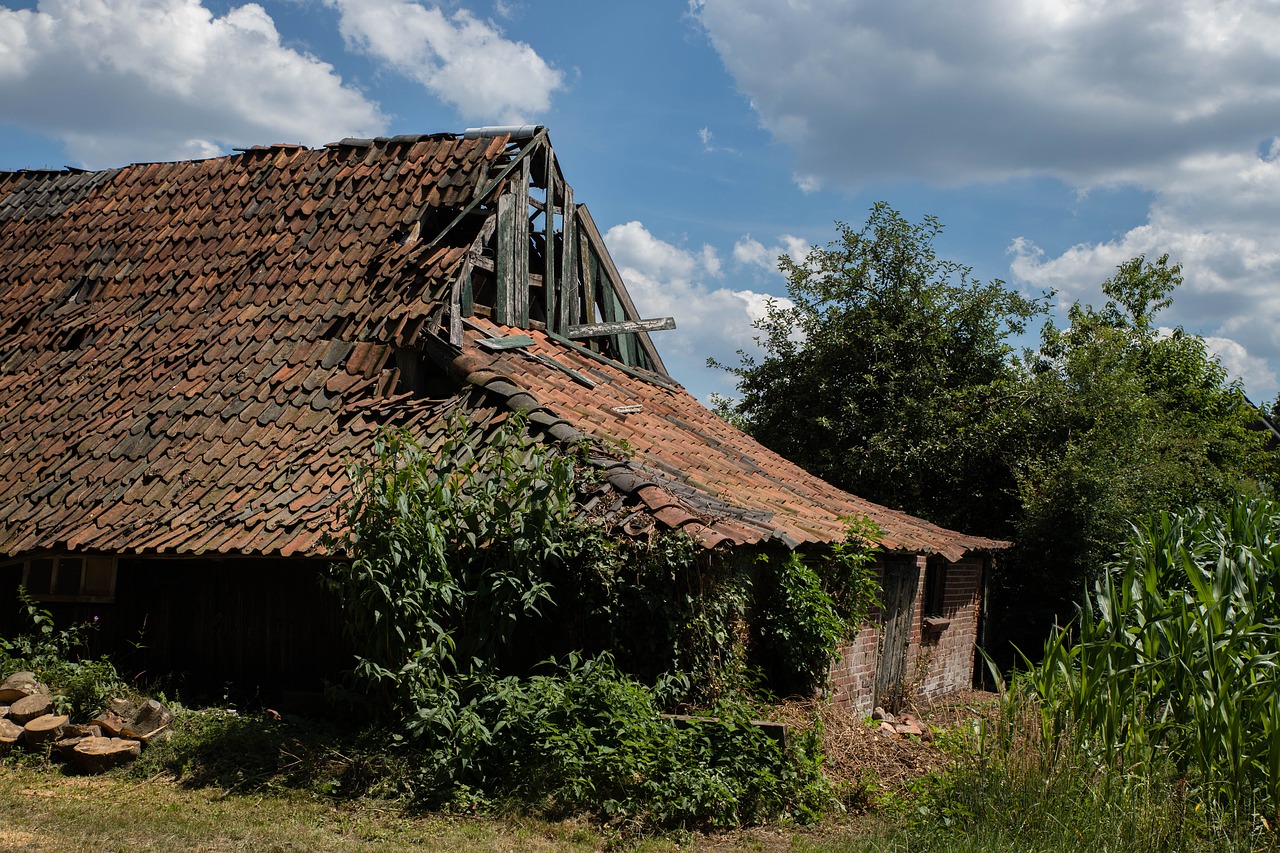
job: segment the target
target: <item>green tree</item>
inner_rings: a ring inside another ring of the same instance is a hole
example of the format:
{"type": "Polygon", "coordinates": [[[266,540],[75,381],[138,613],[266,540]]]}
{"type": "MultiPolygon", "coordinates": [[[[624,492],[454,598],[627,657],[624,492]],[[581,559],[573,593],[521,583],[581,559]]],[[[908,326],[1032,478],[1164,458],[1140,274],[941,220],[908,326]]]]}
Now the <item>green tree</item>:
{"type": "Polygon", "coordinates": [[[756,326],[765,355],[759,361],[743,354],[741,365],[729,368],[736,375],[740,400],[720,408],[764,444],[834,484],[865,497],[970,532],[1005,535],[1016,508],[1015,464],[1021,457],[1020,396],[1025,388],[1012,364],[1008,339],[1042,311],[1042,303],[1009,290],[1002,282],[978,283],[968,267],[937,257],[933,244],[942,227],[933,217],[915,225],[881,202],[861,229],[838,223],[839,239],[801,259],[780,258],[791,303],[773,302],[756,326]]]}
{"type": "Polygon", "coordinates": [[[1131,524],[1159,512],[1175,512],[1192,506],[1223,507],[1237,495],[1254,496],[1269,490],[1275,479],[1275,455],[1266,448],[1258,412],[1197,335],[1161,328],[1156,319],[1182,281],[1180,268],[1165,255],[1151,262],[1140,256],[1124,263],[1102,287],[1108,300],[1101,309],[1077,303],[1069,309],[1067,327],[1045,323],[1040,349],[1026,356],[1029,445],[1017,472],[1021,509],[1014,534],[1019,546],[1000,585],[1006,605],[1021,612],[1068,613],[1083,581],[1091,579],[1124,546],[1131,524]]]}
{"type": "Polygon", "coordinates": [[[861,230],[838,224],[839,239],[799,261],[782,257],[791,303],[774,302],[757,325],[764,356],[734,366],[740,400],[721,403],[720,411],[774,450],[853,493],[965,532],[1013,538],[1018,547],[1000,561],[993,605],[994,633],[1025,648],[1037,647],[1055,618],[1070,618],[1080,589],[1125,543],[1131,521],[1192,506],[1222,507],[1236,495],[1268,494],[1277,482],[1277,456],[1254,408],[1197,335],[1161,328],[1157,319],[1182,281],[1180,268],[1165,258],[1128,260],[1103,286],[1107,300],[1101,309],[1077,303],[1069,309],[1066,327],[1045,321],[1040,347],[1015,358],[1009,340],[1045,310],[1044,301],[1013,293],[1000,282],[977,283],[966,266],[938,258],[933,245],[941,227],[934,218],[913,225],[885,204],[876,204],[861,230]]]}

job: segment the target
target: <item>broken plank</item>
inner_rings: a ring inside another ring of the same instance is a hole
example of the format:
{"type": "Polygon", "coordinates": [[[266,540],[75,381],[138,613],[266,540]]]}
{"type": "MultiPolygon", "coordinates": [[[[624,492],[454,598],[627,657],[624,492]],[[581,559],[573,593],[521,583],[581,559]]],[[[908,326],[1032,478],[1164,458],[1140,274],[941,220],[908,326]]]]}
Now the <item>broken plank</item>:
{"type": "Polygon", "coordinates": [[[570,326],[566,336],[571,339],[579,339],[642,331],[647,332],[669,330],[676,328],[675,320],[671,317],[649,319],[629,320],[570,326]]]}
{"type": "MultiPolygon", "coordinates": [[[[660,717],[681,726],[691,726],[703,724],[718,725],[730,725],[734,723],[714,716],[710,716],[675,714],[661,714],[660,717]]],[[[789,728],[787,724],[769,720],[751,719],[750,724],[775,741],[785,746],[789,728]]]]}
{"type": "Polygon", "coordinates": [[[632,368],[620,362],[589,349],[567,338],[549,331],[548,337],[580,353],[617,369],[629,375],[665,389],[675,391],[676,387],[656,375],[650,374],[644,371],[632,368]]]}

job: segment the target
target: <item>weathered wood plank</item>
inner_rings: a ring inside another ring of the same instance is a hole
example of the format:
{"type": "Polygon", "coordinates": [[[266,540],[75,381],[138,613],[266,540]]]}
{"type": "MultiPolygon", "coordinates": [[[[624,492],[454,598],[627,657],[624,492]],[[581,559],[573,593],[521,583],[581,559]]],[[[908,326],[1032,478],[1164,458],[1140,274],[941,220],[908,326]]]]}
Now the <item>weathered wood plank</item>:
{"type": "MultiPolygon", "coordinates": [[[[609,256],[602,237],[586,205],[579,205],[577,211],[579,228],[586,241],[600,258],[605,271],[612,282],[616,282],[614,289],[626,311],[628,319],[638,319],[639,315],[627,291],[622,278],[609,256]]],[[[646,333],[642,332],[638,334],[639,343],[657,372],[663,375],[669,375],[652,341],[646,333]]],[[[593,318],[588,318],[588,322],[595,322],[593,318]]]]}
{"type": "Polygon", "coordinates": [[[585,310],[586,320],[588,324],[597,322],[596,301],[596,296],[599,280],[602,275],[597,257],[593,248],[587,248],[585,263],[585,273],[583,293],[583,302],[585,310]]]}
{"type": "Polygon", "coordinates": [[[516,314],[515,297],[517,269],[516,256],[522,253],[527,257],[527,249],[520,247],[523,251],[517,252],[515,220],[524,221],[524,217],[514,193],[504,193],[498,200],[496,245],[494,262],[496,287],[494,310],[494,320],[504,325],[515,325],[516,314]]]}
{"type": "Polygon", "coordinates": [[[672,317],[657,318],[636,320],[621,320],[610,322],[570,326],[566,337],[576,340],[586,338],[644,331],[649,332],[676,329],[676,324],[672,317]]]}
{"type": "MultiPolygon", "coordinates": [[[[782,722],[754,719],[749,722],[772,739],[785,746],[789,726],[782,722]]],[[[690,726],[700,724],[722,724],[722,719],[712,716],[701,716],[677,714],[660,714],[661,718],[673,721],[678,725],[690,726]]]]}
{"type": "Polygon", "coordinates": [[[557,183],[556,165],[553,151],[548,147],[546,158],[546,172],[545,181],[546,205],[543,212],[544,222],[544,316],[549,327],[553,325],[556,314],[556,303],[559,292],[555,263],[555,248],[556,238],[555,219],[557,183]]]}
{"type": "MultiPolygon", "coordinates": [[[[618,291],[610,281],[602,282],[602,291],[601,298],[602,306],[607,305],[606,314],[607,319],[612,323],[622,322],[628,319],[627,311],[618,295],[618,291]]],[[[622,362],[630,366],[638,366],[636,354],[638,348],[635,335],[630,333],[624,333],[611,336],[622,362]]]]}
{"type": "Polygon", "coordinates": [[[472,293],[472,260],[469,254],[462,265],[451,286],[449,316],[449,341],[455,346],[462,346],[464,342],[463,338],[462,317],[470,316],[474,308],[472,293]]]}
{"type": "Polygon", "coordinates": [[[635,369],[618,361],[591,350],[571,340],[553,332],[547,332],[548,336],[554,340],[574,350],[617,369],[629,375],[668,390],[676,391],[676,387],[658,376],[649,374],[641,370],[635,369]]]}
{"type": "Polygon", "coordinates": [[[529,267],[530,247],[528,214],[529,204],[529,184],[531,161],[526,159],[521,172],[522,176],[513,188],[517,212],[514,219],[513,241],[516,249],[513,261],[513,268],[515,287],[513,294],[513,305],[515,312],[513,325],[524,328],[529,321],[529,267]]]}
{"type": "Polygon", "coordinates": [[[578,241],[572,188],[566,183],[562,185],[563,199],[562,244],[561,271],[556,302],[557,311],[554,316],[548,315],[548,325],[553,331],[563,334],[577,320],[575,307],[580,286],[578,255],[578,241]]]}

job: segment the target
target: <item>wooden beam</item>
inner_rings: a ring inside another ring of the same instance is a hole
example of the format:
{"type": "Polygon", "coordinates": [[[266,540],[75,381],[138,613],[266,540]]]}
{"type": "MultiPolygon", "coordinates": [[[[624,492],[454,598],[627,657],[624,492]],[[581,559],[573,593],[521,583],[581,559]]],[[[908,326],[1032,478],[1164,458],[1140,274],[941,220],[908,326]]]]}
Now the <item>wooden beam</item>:
{"type": "Polygon", "coordinates": [[[522,328],[527,326],[529,318],[529,266],[530,248],[528,210],[529,202],[529,185],[531,161],[525,160],[521,173],[521,178],[514,187],[516,209],[513,238],[515,249],[513,261],[515,288],[513,301],[515,310],[514,325],[522,328]]]}
{"type": "Polygon", "coordinates": [[[618,361],[591,350],[567,338],[552,332],[547,332],[550,338],[570,348],[575,351],[615,368],[629,375],[671,391],[675,391],[676,387],[666,381],[661,377],[633,368],[618,361]]]}
{"type": "Polygon", "coordinates": [[[677,328],[674,319],[670,317],[636,320],[623,320],[611,322],[570,326],[566,337],[576,340],[586,338],[627,333],[661,331],[677,328]]]}
{"type": "Polygon", "coordinates": [[[496,291],[494,301],[494,318],[498,323],[509,326],[515,325],[516,314],[515,297],[517,269],[515,261],[517,254],[515,219],[524,220],[514,193],[507,192],[498,197],[497,232],[495,250],[495,271],[496,291]]]}
{"type": "Polygon", "coordinates": [[[545,318],[549,327],[553,326],[557,311],[556,304],[559,290],[555,267],[555,218],[556,172],[553,152],[548,145],[546,153],[546,170],[545,181],[546,205],[543,212],[544,220],[544,300],[545,318]]]}
{"type": "Polygon", "coordinates": [[[577,319],[576,315],[577,295],[580,289],[581,280],[578,260],[578,241],[572,188],[566,182],[562,185],[563,197],[563,211],[561,273],[558,284],[556,301],[557,311],[554,317],[548,315],[548,327],[558,333],[564,334],[577,319]]]}
{"type": "MultiPolygon", "coordinates": [[[[494,190],[498,189],[501,185],[516,168],[523,167],[527,169],[527,163],[530,155],[541,146],[548,145],[545,129],[538,133],[502,171],[474,196],[471,202],[426,245],[428,249],[435,246],[459,223],[487,199],[494,190]]],[[[425,220],[425,209],[418,221],[425,220]]]]}
{"type": "Polygon", "coordinates": [[[449,342],[455,346],[461,347],[464,343],[462,325],[462,318],[469,315],[473,309],[471,283],[471,275],[472,261],[469,253],[465,258],[458,273],[452,283],[450,297],[449,320],[449,342]]]}
{"type": "MultiPolygon", "coordinates": [[[[626,311],[626,319],[639,319],[639,315],[627,291],[622,278],[612,261],[598,229],[585,205],[578,205],[577,210],[578,225],[583,235],[598,257],[606,274],[613,284],[614,289],[626,311]]],[[[640,332],[637,336],[641,346],[658,372],[663,375],[670,376],[647,332],[640,332]]]]}

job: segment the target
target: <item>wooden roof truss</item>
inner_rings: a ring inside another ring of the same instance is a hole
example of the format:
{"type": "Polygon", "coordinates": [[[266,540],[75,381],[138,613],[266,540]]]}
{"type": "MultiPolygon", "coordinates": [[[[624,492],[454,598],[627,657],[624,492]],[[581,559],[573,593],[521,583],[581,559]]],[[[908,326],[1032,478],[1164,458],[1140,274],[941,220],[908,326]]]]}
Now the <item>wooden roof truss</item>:
{"type": "Polygon", "coordinates": [[[454,217],[433,242],[454,228],[473,228],[476,235],[453,282],[449,310],[449,340],[456,346],[463,345],[463,319],[481,315],[507,326],[543,330],[631,368],[666,378],[668,373],[648,333],[675,327],[672,318],[641,319],[587,207],[575,203],[572,189],[566,182],[544,128],[530,139],[510,142],[506,160],[495,165],[495,175],[469,206],[454,217]]]}

